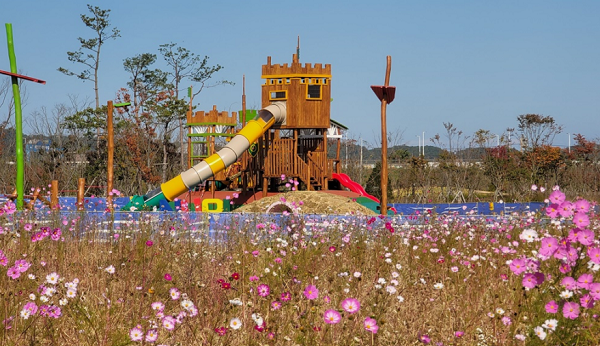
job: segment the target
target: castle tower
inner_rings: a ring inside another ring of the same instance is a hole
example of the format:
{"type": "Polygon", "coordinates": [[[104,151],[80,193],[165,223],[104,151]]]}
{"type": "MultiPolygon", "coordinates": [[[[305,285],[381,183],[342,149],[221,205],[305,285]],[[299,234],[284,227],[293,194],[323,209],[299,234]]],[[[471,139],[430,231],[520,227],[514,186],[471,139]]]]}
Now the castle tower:
{"type": "Polygon", "coordinates": [[[262,78],[266,80],[262,87],[262,108],[274,102],[285,102],[287,109],[287,118],[285,123],[274,127],[282,129],[327,129],[330,125],[331,77],[331,65],[313,64],[302,64],[298,61],[298,57],[294,54],[291,66],[287,65],[271,64],[271,57],[267,57],[267,64],[262,66],[262,78]]]}

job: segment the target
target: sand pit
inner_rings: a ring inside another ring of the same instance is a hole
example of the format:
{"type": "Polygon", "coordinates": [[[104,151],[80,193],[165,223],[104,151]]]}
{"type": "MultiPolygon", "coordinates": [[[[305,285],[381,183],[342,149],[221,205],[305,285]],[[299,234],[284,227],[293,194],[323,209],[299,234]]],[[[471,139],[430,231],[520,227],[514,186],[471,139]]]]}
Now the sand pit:
{"type": "Polygon", "coordinates": [[[372,215],[377,215],[375,212],[357,203],[350,198],[323,192],[311,191],[295,191],[278,194],[274,196],[266,197],[236,209],[235,212],[250,212],[261,213],[290,211],[291,208],[299,208],[299,213],[310,214],[338,214],[342,215],[349,214],[372,215]]]}

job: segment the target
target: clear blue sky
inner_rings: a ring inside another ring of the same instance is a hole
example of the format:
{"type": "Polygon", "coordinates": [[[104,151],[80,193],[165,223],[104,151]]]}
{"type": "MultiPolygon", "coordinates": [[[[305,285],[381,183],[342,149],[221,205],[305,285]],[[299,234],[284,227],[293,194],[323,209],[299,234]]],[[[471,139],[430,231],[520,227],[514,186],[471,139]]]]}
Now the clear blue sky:
{"type": "MultiPolygon", "coordinates": [[[[384,82],[386,55],[392,56],[391,85],[397,86],[396,99],[388,106],[387,130],[404,134],[401,142],[414,146],[424,130],[427,141],[438,132],[445,139],[443,122],[450,122],[467,136],[482,128],[501,135],[508,127],[517,127],[517,115],[529,113],[550,115],[566,129],[555,140],[554,145],[567,146],[567,133],[581,133],[589,139],[600,138],[600,1],[408,1],[388,0],[374,1],[240,1],[122,1],[105,0],[90,4],[112,10],[110,20],[121,32],[121,38],[106,43],[101,57],[100,84],[101,102],[105,104],[129,78],[122,65],[124,59],[146,52],[158,54],[158,45],[174,42],[225,67],[214,78],[234,81],[236,86],[220,86],[202,92],[195,100],[199,102],[198,110],[210,110],[213,104],[223,111],[241,109],[242,76],[246,75],[247,107],[260,107],[261,67],[271,55],[273,63],[290,63],[296,48],[297,35],[301,37],[301,62],[332,64],[332,118],[348,126],[351,138],[362,138],[373,146],[380,137],[380,103],[369,87],[384,82]]],[[[60,74],[56,68],[65,67],[78,72],[81,67],[68,61],[66,52],[79,49],[77,37],[92,38],[94,33],[81,22],[80,14],[88,13],[85,1],[7,1],[1,5],[0,16],[2,23],[12,22],[18,67],[21,72],[47,81],[46,85],[28,84],[29,101],[23,112],[25,118],[42,106],[49,108],[67,101],[69,94],[93,100],[93,84],[60,74]]],[[[4,26],[0,42],[0,69],[9,70],[4,26]]],[[[0,120],[6,116],[6,109],[0,109],[0,120]]]]}

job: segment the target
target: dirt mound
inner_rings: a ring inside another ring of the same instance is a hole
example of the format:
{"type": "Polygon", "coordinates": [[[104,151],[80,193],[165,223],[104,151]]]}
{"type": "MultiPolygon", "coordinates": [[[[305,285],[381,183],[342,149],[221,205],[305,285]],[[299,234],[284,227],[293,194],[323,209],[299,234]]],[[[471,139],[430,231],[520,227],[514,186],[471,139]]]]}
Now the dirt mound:
{"type": "Polygon", "coordinates": [[[253,212],[260,213],[275,212],[292,211],[297,208],[300,213],[309,214],[338,214],[342,215],[347,214],[378,215],[375,212],[357,203],[350,198],[322,192],[310,191],[294,191],[280,194],[274,196],[266,197],[236,209],[235,212],[253,212]]]}

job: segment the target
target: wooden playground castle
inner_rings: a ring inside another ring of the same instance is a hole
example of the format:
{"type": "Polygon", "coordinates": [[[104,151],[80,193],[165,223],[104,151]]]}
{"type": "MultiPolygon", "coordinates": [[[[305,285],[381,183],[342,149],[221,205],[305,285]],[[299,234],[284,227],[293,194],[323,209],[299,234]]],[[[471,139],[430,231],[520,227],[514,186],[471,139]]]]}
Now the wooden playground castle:
{"type": "MultiPolygon", "coordinates": [[[[260,198],[278,192],[282,174],[287,179],[291,178],[299,182],[299,189],[311,191],[328,191],[332,173],[340,173],[340,149],[341,131],[348,129],[341,124],[331,120],[330,115],[331,91],[331,65],[300,63],[295,53],[291,64],[271,64],[271,57],[267,57],[267,64],[262,66],[262,108],[274,103],[284,103],[287,110],[285,122],[273,125],[255,144],[254,142],[237,162],[208,180],[195,194],[200,193],[206,198],[206,192],[210,192],[210,197],[214,198],[222,188],[235,189],[243,194],[260,198]],[[328,157],[328,140],[336,143],[335,157],[328,157]]],[[[188,138],[188,155],[190,167],[214,153],[218,149],[218,143],[222,143],[235,136],[238,125],[238,117],[236,113],[220,112],[214,107],[210,112],[187,112],[188,138]]],[[[244,111],[239,113],[239,120],[241,127],[256,115],[256,111],[244,111]]]]}

